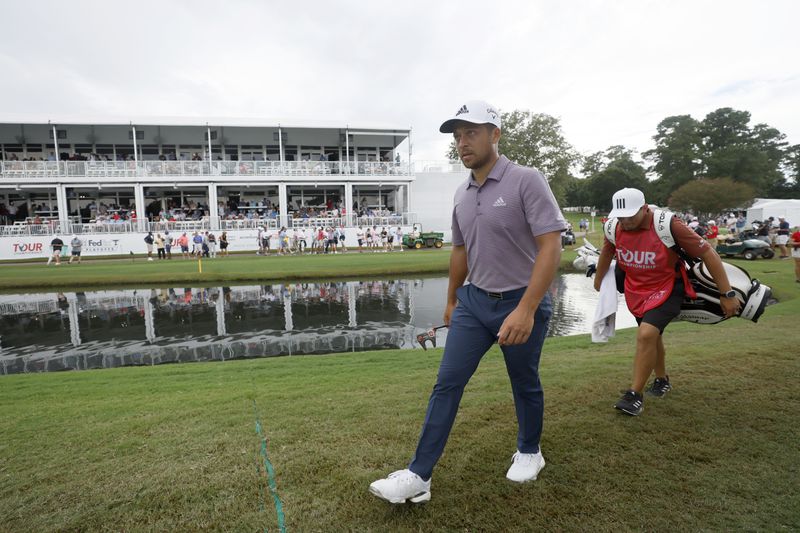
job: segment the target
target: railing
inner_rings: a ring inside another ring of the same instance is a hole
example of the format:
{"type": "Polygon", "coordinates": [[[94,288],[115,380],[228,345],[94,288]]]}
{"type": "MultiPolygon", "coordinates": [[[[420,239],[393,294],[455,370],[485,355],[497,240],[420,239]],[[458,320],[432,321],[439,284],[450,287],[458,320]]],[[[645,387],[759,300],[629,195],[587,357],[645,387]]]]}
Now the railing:
{"type": "Polygon", "coordinates": [[[410,176],[409,164],[404,163],[382,162],[355,162],[297,161],[278,162],[270,161],[141,161],[137,163],[132,161],[4,161],[0,163],[0,177],[5,178],[41,178],[64,177],[107,178],[210,176],[246,176],[259,177],[282,176],[316,176],[339,175],[372,176],[410,176]]]}
{"type": "Polygon", "coordinates": [[[462,165],[461,161],[441,160],[420,160],[413,163],[413,172],[430,172],[453,173],[467,173],[468,169],[462,165]]]}
{"type": "Polygon", "coordinates": [[[223,219],[219,221],[220,230],[258,229],[260,227],[264,227],[267,229],[279,229],[278,219],[268,218],[266,219],[235,219],[231,220],[223,219]]]}
{"type": "Polygon", "coordinates": [[[61,224],[57,223],[37,224],[21,224],[17,223],[9,225],[0,226],[0,237],[4,237],[9,236],[14,237],[31,236],[50,235],[58,233],[63,233],[61,230],[61,224]]]}
{"type": "MultiPolygon", "coordinates": [[[[0,237],[12,237],[83,234],[112,234],[133,233],[139,231],[135,221],[82,223],[72,222],[61,224],[55,220],[45,224],[31,224],[19,222],[9,225],[0,225],[0,237]]],[[[417,222],[417,213],[405,213],[377,216],[353,217],[351,227],[363,226],[368,227],[410,226],[417,222]]],[[[158,232],[170,231],[174,233],[212,230],[209,217],[198,220],[146,222],[147,231],[158,232]]],[[[277,230],[280,226],[280,220],[273,218],[264,218],[260,219],[219,219],[219,231],[257,229],[261,227],[271,230],[277,230]]],[[[288,218],[288,228],[300,228],[335,227],[348,226],[346,217],[316,217],[312,218],[288,218]]]]}
{"type": "Polygon", "coordinates": [[[166,221],[147,222],[147,230],[153,232],[161,232],[168,231],[181,232],[202,231],[206,231],[210,229],[210,224],[207,216],[202,219],[194,220],[166,221]]]}
{"type": "Polygon", "coordinates": [[[294,218],[289,220],[289,228],[297,228],[340,227],[346,225],[346,218],[342,217],[310,217],[308,218],[294,218]]]}
{"type": "Polygon", "coordinates": [[[70,223],[68,226],[68,232],[79,234],[91,234],[122,233],[128,233],[136,231],[136,222],[124,221],[122,222],[108,222],[82,223],[70,223]]]}
{"type": "MultiPolygon", "coordinates": [[[[379,227],[388,226],[407,226],[416,223],[417,219],[416,213],[404,213],[402,214],[390,214],[382,216],[373,216],[353,217],[352,226],[363,226],[368,227],[375,226],[379,227]]],[[[348,226],[346,217],[316,217],[314,218],[293,218],[289,220],[289,228],[330,227],[348,226]]]]}
{"type": "Polygon", "coordinates": [[[417,213],[403,213],[401,214],[392,214],[384,216],[372,216],[354,217],[353,222],[353,226],[361,226],[368,227],[375,226],[379,227],[388,226],[409,226],[415,224],[417,221],[417,213]]]}

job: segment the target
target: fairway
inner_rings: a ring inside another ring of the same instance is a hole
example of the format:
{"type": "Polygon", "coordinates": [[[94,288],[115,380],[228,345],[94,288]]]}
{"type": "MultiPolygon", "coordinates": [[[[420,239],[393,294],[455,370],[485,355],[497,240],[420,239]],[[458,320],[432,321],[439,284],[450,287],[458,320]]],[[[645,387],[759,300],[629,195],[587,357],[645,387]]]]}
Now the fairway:
{"type": "Polygon", "coordinates": [[[713,326],[674,324],[666,339],[675,390],[662,401],[648,400],[644,415],[631,420],[610,408],[629,378],[634,330],[623,331],[607,345],[590,344],[588,335],[547,339],[541,369],[546,397],[545,428],[542,445],[547,464],[538,481],[518,487],[503,478],[515,443],[516,423],[506,371],[497,347],[491,350],[468,387],[447,448],[433,479],[431,503],[423,506],[390,506],[367,493],[369,482],[407,464],[413,450],[442,351],[390,351],[44,374],[4,376],[1,383],[0,504],[4,531],[117,530],[196,531],[202,529],[239,531],[278,530],[275,509],[257,471],[260,445],[255,429],[254,399],[266,434],[288,531],[422,531],[645,530],[666,527],[673,530],[795,530],[800,528],[800,488],[798,484],[800,418],[797,316],[800,304],[788,261],[746,263],[746,268],[774,288],[781,303],[769,308],[758,325],[737,319],[713,326]]]}
{"type": "Polygon", "coordinates": [[[48,265],[43,261],[37,263],[0,265],[0,290],[23,289],[42,289],[60,287],[109,287],[118,285],[180,283],[193,283],[198,284],[323,279],[365,276],[378,277],[393,274],[447,273],[450,255],[448,250],[409,250],[404,252],[378,253],[357,253],[292,256],[277,256],[235,255],[213,259],[204,259],[200,262],[196,259],[186,260],[174,255],[172,260],[148,261],[144,258],[111,260],[86,258],[83,264],[48,265]]]}

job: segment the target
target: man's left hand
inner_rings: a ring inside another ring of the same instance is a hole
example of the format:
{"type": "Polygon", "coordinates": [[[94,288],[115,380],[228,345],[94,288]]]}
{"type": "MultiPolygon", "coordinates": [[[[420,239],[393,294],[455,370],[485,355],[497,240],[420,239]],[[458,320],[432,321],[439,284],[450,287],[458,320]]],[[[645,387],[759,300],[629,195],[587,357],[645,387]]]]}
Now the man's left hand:
{"type": "Polygon", "coordinates": [[[498,334],[498,345],[505,346],[516,345],[525,343],[528,339],[532,331],[534,324],[534,312],[518,307],[507,316],[500,328],[498,334]]]}
{"type": "Polygon", "coordinates": [[[730,318],[736,316],[739,311],[740,307],[739,301],[736,297],[730,298],[724,296],[720,296],[720,304],[724,314],[726,318],[730,318]]]}

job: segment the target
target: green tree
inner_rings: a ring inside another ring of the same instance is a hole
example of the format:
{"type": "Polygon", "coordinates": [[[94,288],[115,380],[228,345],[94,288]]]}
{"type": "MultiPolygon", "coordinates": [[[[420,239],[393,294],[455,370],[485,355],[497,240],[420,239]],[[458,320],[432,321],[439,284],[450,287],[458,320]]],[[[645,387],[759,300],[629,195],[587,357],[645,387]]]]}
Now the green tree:
{"type": "MultiPolygon", "coordinates": [[[[554,194],[559,202],[564,202],[566,192],[571,186],[572,179],[571,168],[579,161],[580,157],[570,143],[565,139],[558,119],[546,114],[517,110],[509,112],[501,112],[502,132],[499,143],[499,152],[518,164],[535,168],[542,172],[549,181],[554,194]]],[[[455,143],[451,142],[446,156],[452,160],[458,159],[455,143]]]]}
{"type": "Polygon", "coordinates": [[[780,169],[786,148],[785,135],[766,124],[758,124],[751,129],[749,125],[750,113],[729,108],[721,108],[708,114],[699,126],[703,144],[702,159],[704,175],[710,178],[729,177],[736,181],[750,184],[759,195],[767,195],[769,191],[782,185],[785,179],[780,169]]]}
{"type": "Polygon", "coordinates": [[[717,178],[715,179],[702,179],[694,180],[680,187],[671,194],[668,205],[674,210],[690,212],[698,216],[708,218],[724,212],[745,208],[751,205],[755,197],[755,189],[748,184],[735,181],[729,178],[717,178]]]}
{"type": "Polygon", "coordinates": [[[648,194],[648,200],[660,205],[665,205],[670,193],[682,185],[694,179],[701,169],[700,158],[702,140],[699,129],[700,123],[689,115],[668,116],[658,124],[656,135],[652,137],[656,145],[654,149],[644,152],[643,157],[653,163],[648,169],[659,177],[650,184],[648,194]]]}
{"type": "Polygon", "coordinates": [[[585,158],[582,170],[590,173],[582,185],[582,190],[574,191],[575,200],[583,200],[579,203],[569,205],[584,205],[597,207],[601,212],[610,210],[612,196],[618,190],[625,187],[632,187],[645,191],[648,185],[645,168],[639,163],[633,160],[634,152],[622,146],[615,145],[602,152],[597,152],[585,158]]]}
{"type": "Polygon", "coordinates": [[[800,198],[800,143],[786,148],[781,166],[784,174],[787,178],[780,183],[775,185],[769,193],[769,197],[776,198],[800,198]]]}

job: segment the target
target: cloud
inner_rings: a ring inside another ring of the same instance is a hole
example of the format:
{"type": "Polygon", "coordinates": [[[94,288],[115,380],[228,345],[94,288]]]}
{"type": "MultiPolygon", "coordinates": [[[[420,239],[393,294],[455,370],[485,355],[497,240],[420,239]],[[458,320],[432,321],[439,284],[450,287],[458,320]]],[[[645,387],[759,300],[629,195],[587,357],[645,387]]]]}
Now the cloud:
{"type": "Polygon", "coordinates": [[[450,139],[437,128],[466,99],[485,98],[504,110],[527,109],[560,117],[567,139],[582,153],[621,143],[641,151],[649,148],[657,123],[669,115],[687,113],[699,118],[716,108],[728,106],[751,111],[755,122],[767,122],[787,134],[791,143],[800,143],[800,118],[794,111],[800,71],[795,56],[800,40],[793,24],[800,14],[800,4],[788,0],[768,3],[692,1],[663,2],[626,0],[611,2],[501,1],[491,5],[478,1],[332,2],[189,1],[120,3],[91,1],[72,3],[45,0],[34,4],[18,2],[4,6],[4,31],[0,36],[0,96],[9,110],[28,115],[52,114],[274,117],[284,121],[311,120],[388,123],[413,128],[415,158],[442,159],[450,139]]]}

